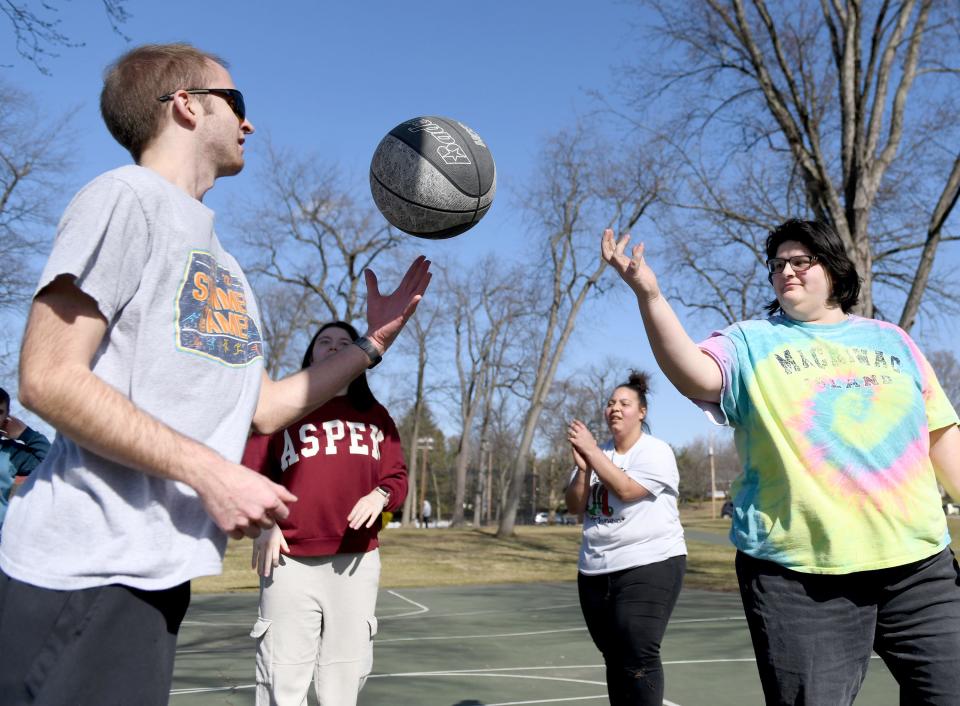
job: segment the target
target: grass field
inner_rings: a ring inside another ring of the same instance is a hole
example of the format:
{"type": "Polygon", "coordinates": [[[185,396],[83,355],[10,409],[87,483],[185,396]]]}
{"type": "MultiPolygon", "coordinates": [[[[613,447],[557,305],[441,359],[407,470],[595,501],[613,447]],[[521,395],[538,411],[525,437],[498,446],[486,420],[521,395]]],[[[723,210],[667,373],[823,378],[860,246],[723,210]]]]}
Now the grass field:
{"type": "MultiPolygon", "coordinates": [[[[581,526],[517,526],[514,537],[503,539],[495,537],[495,528],[433,529],[387,529],[380,533],[382,568],[381,589],[435,586],[571,581],[576,579],[576,566],[581,536],[581,526]]],[[[688,540],[687,587],[717,590],[733,590],[733,548],[688,540]]],[[[193,591],[199,593],[250,591],[258,589],[258,576],[250,569],[251,539],[229,542],[222,575],[194,580],[193,591]]],[[[710,520],[709,504],[702,509],[684,513],[683,523],[702,531],[725,535],[729,527],[729,520],[710,520]]]]}
{"type": "MultiPolygon", "coordinates": [[[[513,537],[506,539],[496,538],[494,528],[434,529],[388,529],[381,532],[382,589],[415,587],[574,581],[581,533],[581,526],[518,526],[513,537]]],[[[721,591],[735,591],[734,557],[735,551],[730,543],[712,544],[687,538],[688,560],[685,587],[721,591]]],[[[250,568],[251,540],[230,541],[222,575],[193,581],[193,591],[199,593],[253,591],[258,589],[258,577],[250,568]]],[[[725,538],[729,528],[729,519],[711,519],[710,505],[686,508],[680,514],[685,528],[725,538]]],[[[950,517],[949,522],[954,552],[960,554],[960,518],[950,517]]]]}

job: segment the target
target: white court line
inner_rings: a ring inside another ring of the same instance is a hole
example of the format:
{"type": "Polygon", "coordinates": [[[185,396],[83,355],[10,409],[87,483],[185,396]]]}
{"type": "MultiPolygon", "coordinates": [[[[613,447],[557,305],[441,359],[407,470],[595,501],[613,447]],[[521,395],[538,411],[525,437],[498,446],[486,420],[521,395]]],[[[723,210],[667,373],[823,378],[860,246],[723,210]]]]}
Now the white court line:
{"type": "Polygon", "coordinates": [[[667,623],[670,625],[684,623],[722,622],[727,621],[745,621],[745,616],[732,616],[730,617],[707,618],[691,619],[672,619],[667,623]]]}
{"type": "MultiPolygon", "coordinates": [[[[482,669],[446,670],[375,674],[368,675],[368,679],[432,676],[465,675],[480,675],[516,671],[549,671],[580,669],[602,669],[606,666],[602,663],[594,664],[560,665],[516,667],[486,668],[482,669]]],[[[663,661],[662,665],[678,665],[745,662],[754,662],[755,658],[731,658],[663,661]]],[[[880,658],[874,655],[874,659],[880,658]]]]}
{"type": "MultiPolygon", "coordinates": [[[[601,695],[577,697],[569,697],[553,699],[543,699],[534,701],[506,702],[487,704],[487,706],[514,706],[557,703],[592,700],[599,699],[607,699],[608,695],[605,693],[601,695]]],[[[218,688],[200,688],[173,690],[170,692],[170,696],[196,694],[223,691],[236,691],[246,689],[253,689],[255,684],[232,687],[218,688]]],[[[663,702],[664,706],[681,706],[665,699],[663,702]]]]}
{"type": "Polygon", "coordinates": [[[589,664],[587,665],[565,665],[522,667],[509,667],[474,669],[423,671],[396,673],[372,674],[367,678],[384,678],[441,675],[469,675],[486,673],[487,674],[515,671],[528,671],[574,669],[604,668],[604,664],[589,664]]]}
{"type": "MultiPolygon", "coordinates": [[[[522,608],[507,610],[500,609],[496,610],[484,610],[444,613],[433,611],[430,617],[435,618],[472,616],[476,615],[493,614],[528,613],[530,612],[556,610],[574,607],[579,607],[579,603],[568,603],[566,604],[557,604],[549,606],[544,606],[532,608],[522,608]]],[[[403,617],[401,616],[386,616],[389,617],[403,617]]]]}
{"type": "MultiPolygon", "coordinates": [[[[566,702],[591,700],[600,699],[608,700],[608,694],[604,694],[595,696],[575,697],[570,697],[555,699],[529,701],[509,702],[503,702],[492,704],[488,704],[485,706],[517,706],[566,702]]],[[[680,706],[680,704],[663,699],[663,706],[680,706]]]]}
{"type": "MultiPolygon", "coordinates": [[[[558,604],[553,606],[536,608],[520,611],[480,611],[456,613],[434,613],[432,617],[468,616],[482,614],[544,611],[577,606],[580,604],[558,604]]],[[[391,590],[387,592],[402,600],[417,606],[419,610],[394,615],[378,616],[378,620],[394,619],[422,615],[432,609],[391,590]]],[[[688,619],[671,619],[669,625],[680,624],[734,621],[746,621],[744,616],[733,616],[729,617],[688,619]]],[[[214,626],[229,626],[252,627],[252,622],[223,622],[193,621],[183,620],[181,625],[214,626]]],[[[536,634],[541,633],[517,633],[505,636],[536,634]]],[[[416,638],[417,639],[460,639],[458,638],[416,638]]],[[[503,635],[491,635],[496,638],[503,635]]],[[[390,642],[390,640],[376,642],[390,642]]]]}
{"type": "Polygon", "coordinates": [[[464,635],[448,636],[436,636],[393,638],[384,640],[375,640],[373,644],[380,645],[391,643],[415,641],[419,642],[424,641],[462,640],[473,639],[527,636],[532,636],[559,633],[578,631],[586,631],[586,626],[572,628],[524,632],[491,634],[464,635]]]}
{"type": "MultiPolygon", "coordinates": [[[[661,663],[664,665],[680,665],[703,664],[720,663],[743,662],[756,662],[755,657],[751,657],[747,658],[736,658],[714,659],[688,660],[683,660],[665,661],[661,663]]],[[[879,655],[873,654],[869,659],[881,659],[879,655]]]]}
{"type": "MultiPolygon", "coordinates": [[[[601,686],[606,686],[606,681],[601,681],[569,678],[518,674],[488,673],[484,670],[469,670],[469,677],[484,677],[508,679],[521,679],[547,681],[554,681],[601,686]]],[[[442,671],[419,673],[414,672],[402,674],[369,675],[368,679],[379,677],[397,677],[401,676],[408,677],[420,676],[441,677],[459,677],[464,675],[464,671],[458,670],[442,671]]]]}
{"type": "MultiPolygon", "coordinates": [[[[570,697],[555,699],[528,701],[501,702],[494,704],[487,704],[487,706],[517,706],[535,704],[542,704],[566,702],[594,700],[599,699],[608,699],[608,694],[601,694],[601,695],[577,697],[570,697]]],[[[665,700],[664,704],[669,704],[665,700]]],[[[668,705],[675,706],[677,705],[668,705]]]]}
{"type": "Polygon", "coordinates": [[[393,590],[389,590],[386,592],[417,607],[419,610],[393,615],[379,617],[378,620],[392,619],[421,615],[424,613],[429,612],[429,608],[406,597],[393,590]]]}
{"type": "MultiPolygon", "coordinates": [[[[417,607],[418,610],[408,612],[395,615],[378,616],[378,620],[394,619],[419,615],[431,611],[428,607],[414,601],[390,589],[388,593],[417,607]]],[[[184,620],[180,625],[213,626],[235,626],[252,627],[253,623],[249,622],[237,623],[239,622],[219,622],[184,620]]]]}
{"type": "Polygon", "coordinates": [[[719,663],[748,662],[756,662],[755,657],[751,657],[747,658],[735,658],[713,659],[687,660],[662,661],[663,666],[670,665],[693,665],[719,663]]]}
{"type": "MultiPolygon", "coordinates": [[[[369,675],[368,679],[422,677],[469,676],[531,679],[605,686],[605,682],[590,680],[517,674],[504,674],[510,671],[531,671],[602,668],[604,664],[584,664],[582,665],[559,665],[545,666],[429,671],[376,674],[369,675]]],[[[241,690],[255,688],[254,684],[223,687],[195,688],[170,690],[171,696],[201,693],[241,690]]],[[[664,665],[681,665],[748,662],[753,662],[755,658],[725,658],[721,659],[685,660],[663,661],[664,665]]],[[[605,694],[600,696],[564,698],[515,702],[503,702],[486,706],[513,706],[554,703],[599,698],[607,698],[605,694]]],[[[673,702],[664,700],[664,706],[681,706],[673,702]]],[[[880,659],[875,654],[871,659],[880,659]]]]}
{"type": "Polygon", "coordinates": [[[191,688],[179,689],[174,689],[170,691],[170,696],[184,695],[216,692],[245,690],[255,688],[257,684],[249,684],[247,685],[241,685],[226,687],[191,688]]]}

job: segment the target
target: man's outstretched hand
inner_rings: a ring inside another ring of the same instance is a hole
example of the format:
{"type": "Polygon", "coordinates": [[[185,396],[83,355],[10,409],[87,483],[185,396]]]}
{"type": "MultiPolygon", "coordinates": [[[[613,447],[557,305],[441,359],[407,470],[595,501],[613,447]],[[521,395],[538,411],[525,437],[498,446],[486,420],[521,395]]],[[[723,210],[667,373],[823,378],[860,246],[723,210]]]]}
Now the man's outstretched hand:
{"type": "Polygon", "coordinates": [[[366,335],[382,353],[387,350],[414,312],[429,284],[432,275],[429,271],[430,261],[423,256],[418,256],[408,269],[399,286],[390,295],[382,295],[379,290],[377,278],[373,271],[368,269],[364,271],[367,290],[367,316],[368,328],[366,335]]]}

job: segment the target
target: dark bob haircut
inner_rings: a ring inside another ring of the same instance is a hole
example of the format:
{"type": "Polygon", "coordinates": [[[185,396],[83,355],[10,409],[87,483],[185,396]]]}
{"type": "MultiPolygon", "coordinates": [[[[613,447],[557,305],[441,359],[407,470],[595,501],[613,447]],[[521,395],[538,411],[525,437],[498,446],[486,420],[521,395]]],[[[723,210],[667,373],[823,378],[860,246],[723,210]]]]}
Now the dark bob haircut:
{"type": "MultiPolygon", "coordinates": [[[[354,408],[363,411],[372,407],[376,401],[369,387],[365,373],[362,373],[350,383],[347,389],[347,399],[354,408]]],[[[355,328],[349,323],[342,321],[334,321],[322,325],[310,340],[303,357],[301,369],[305,369],[311,366],[313,362],[313,351],[316,341],[324,331],[330,328],[339,328],[345,331],[354,341],[359,335],[355,328]]]]}
{"type": "MultiPolygon", "coordinates": [[[[828,272],[831,284],[831,301],[839,305],[844,313],[848,313],[858,303],[860,291],[860,278],[855,266],[848,256],[840,238],[832,226],[822,221],[807,221],[791,219],[786,221],[769,233],[765,246],[766,255],[768,259],[776,256],[777,251],[781,244],[787,241],[795,241],[805,246],[824,268],[828,272]]],[[[779,300],[773,299],[765,308],[769,316],[782,311],[779,300]]],[[[768,280],[772,281],[773,275],[768,275],[768,280]]]]}

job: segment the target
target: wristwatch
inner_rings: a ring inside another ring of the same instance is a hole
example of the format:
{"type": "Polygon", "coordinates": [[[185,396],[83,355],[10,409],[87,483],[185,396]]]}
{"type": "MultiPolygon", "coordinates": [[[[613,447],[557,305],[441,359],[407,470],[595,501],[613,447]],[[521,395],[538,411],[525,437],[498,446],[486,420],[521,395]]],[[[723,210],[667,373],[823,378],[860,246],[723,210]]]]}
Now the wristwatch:
{"type": "Polygon", "coordinates": [[[389,503],[390,494],[389,490],[382,486],[379,486],[374,489],[384,497],[385,506],[388,501],[389,503]]]}
{"type": "Polygon", "coordinates": [[[360,336],[352,342],[365,352],[370,361],[368,369],[376,366],[382,359],[382,357],[378,350],[368,338],[364,336],[360,336]]]}

